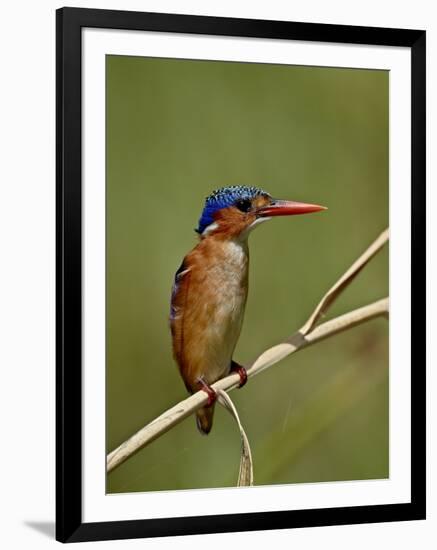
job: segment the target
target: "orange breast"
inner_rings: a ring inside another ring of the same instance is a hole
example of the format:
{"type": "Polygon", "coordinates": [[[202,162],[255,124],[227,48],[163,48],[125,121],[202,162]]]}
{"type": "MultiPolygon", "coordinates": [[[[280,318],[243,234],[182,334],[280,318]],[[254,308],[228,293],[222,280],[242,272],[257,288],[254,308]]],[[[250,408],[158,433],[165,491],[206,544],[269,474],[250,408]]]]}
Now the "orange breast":
{"type": "Polygon", "coordinates": [[[176,278],[172,301],[172,311],[170,322],[172,331],[174,355],[185,383],[189,391],[198,391],[198,380],[201,376],[210,385],[229,372],[232,357],[241,329],[247,295],[248,273],[248,252],[246,243],[235,240],[224,240],[211,237],[201,241],[193,251],[188,254],[184,260],[182,269],[176,278]]]}

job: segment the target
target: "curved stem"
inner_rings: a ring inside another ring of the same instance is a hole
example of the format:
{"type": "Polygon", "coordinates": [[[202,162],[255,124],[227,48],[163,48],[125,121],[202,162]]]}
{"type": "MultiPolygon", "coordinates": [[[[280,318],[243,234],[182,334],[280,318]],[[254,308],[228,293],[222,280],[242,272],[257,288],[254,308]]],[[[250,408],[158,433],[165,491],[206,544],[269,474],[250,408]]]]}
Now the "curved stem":
{"type": "MultiPolygon", "coordinates": [[[[269,368],[289,355],[318,342],[376,317],[388,315],[389,307],[389,301],[387,297],[378,301],[347,313],[324,323],[313,329],[310,333],[305,335],[300,330],[285,341],[263,352],[247,369],[247,376],[250,378],[269,368]]],[[[135,453],[168,431],[174,426],[206,404],[208,397],[204,391],[199,391],[166,411],[154,420],[142,428],[107,456],[107,472],[111,471],[125,461],[135,453]]],[[[241,381],[238,373],[233,373],[211,385],[214,390],[230,391],[237,387],[241,381]]]]}

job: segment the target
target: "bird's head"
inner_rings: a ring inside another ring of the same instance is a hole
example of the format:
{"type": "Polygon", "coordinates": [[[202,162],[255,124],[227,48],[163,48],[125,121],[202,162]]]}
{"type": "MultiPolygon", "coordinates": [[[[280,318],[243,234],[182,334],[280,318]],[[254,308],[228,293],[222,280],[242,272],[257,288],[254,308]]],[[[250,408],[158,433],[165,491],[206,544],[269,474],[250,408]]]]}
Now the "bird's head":
{"type": "Polygon", "coordinates": [[[263,190],[252,186],[231,186],[218,189],[206,198],[205,204],[196,231],[203,238],[212,235],[219,235],[230,238],[246,238],[252,229],[261,223],[277,216],[284,216],[309,213],[325,210],[325,207],[317,205],[277,199],[272,198],[270,194],[263,190]]]}

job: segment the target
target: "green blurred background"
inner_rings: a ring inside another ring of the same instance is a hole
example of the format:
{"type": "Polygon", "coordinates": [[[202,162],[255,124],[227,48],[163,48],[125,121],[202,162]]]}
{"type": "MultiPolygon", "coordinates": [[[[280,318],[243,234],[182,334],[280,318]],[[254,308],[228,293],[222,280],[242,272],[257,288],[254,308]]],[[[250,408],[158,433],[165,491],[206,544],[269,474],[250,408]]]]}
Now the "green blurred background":
{"type": "MultiPolygon", "coordinates": [[[[276,219],[260,227],[250,236],[250,288],[243,329],[234,358],[246,365],[261,352],[290,335],[302,325],[323,294],[388,224],[388,72],[381,71],[107,56],[107,451],[112,450],[145,424],[187,395],[172,356],[168,318],[170,293],[174,274],[185,254],[198,242],[194,229],[207,196],[214,188],[241,183],[263,187],[276,197],[323,204],[330,208],[321,214],[276,219]]],[[[389,476],[388,433],[388,322],[378,318],[290,357],[231,394],[251,443],[254,461],[255,485],[383,478],[389,476]]],[[[217,406],[214,427],[209,437],[201,437],[191,416],[108,475],[108,493],[233,486],[237,481],[240,446],[239,433],[229,414],[217,406]]],[[[388,250],[377,256],[329,312],[329,318],[378,299],[388,294],[388,250]]]]}

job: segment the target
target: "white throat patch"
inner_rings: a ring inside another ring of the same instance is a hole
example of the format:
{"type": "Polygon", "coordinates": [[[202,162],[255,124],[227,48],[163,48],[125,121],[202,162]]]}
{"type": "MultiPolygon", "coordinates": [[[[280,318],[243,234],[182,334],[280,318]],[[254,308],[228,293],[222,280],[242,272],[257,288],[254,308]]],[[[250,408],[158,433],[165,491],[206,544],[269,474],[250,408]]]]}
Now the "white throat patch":
{"type": "Polygon", "coordinates": [[[253,229],[262,223],[263,223],[272,219],[269,217],[258,217],[260,218],[256,218],[254,222],[243,231],[240,236],[240,240],[246,240],[253,229]]]}

